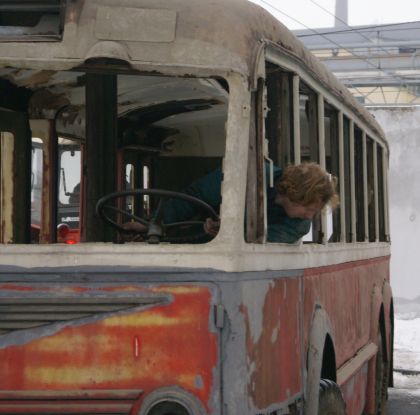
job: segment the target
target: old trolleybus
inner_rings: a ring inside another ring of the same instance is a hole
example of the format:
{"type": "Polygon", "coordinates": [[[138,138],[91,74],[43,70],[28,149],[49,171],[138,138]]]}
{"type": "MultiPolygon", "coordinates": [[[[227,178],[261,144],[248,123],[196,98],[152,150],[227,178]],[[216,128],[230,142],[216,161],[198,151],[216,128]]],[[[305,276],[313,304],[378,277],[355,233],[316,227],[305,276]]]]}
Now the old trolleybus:
{"type": "Polygon", "coordinates": [[[374,414],[383,413],[392,365],[392,300],[389,282],[389,244],[387,196],[388,145],[378,124],[286,28],[259,7],[241,0],[66,0],[7,0],[0,3],[1,254],[0,259],[0,414],[121,414],[139,415],[374,414]],[[313,160],[339,178],[340,207],[313,219],[311,231],[296,244],[266,243],[266,166],[285,165],[313,160]],[[182,189],[192,181],[218,169],[222,183],[220,211],[203,204],[203,217],[163,227],[157,207],[170,197],[185,199],[182,189]],[[144,240],[124,242],[120,224],[149,217],[151,224],[144,240]],[[202,218],[219,216],[222,224],[216,238],[202,237],[202,218]]]}

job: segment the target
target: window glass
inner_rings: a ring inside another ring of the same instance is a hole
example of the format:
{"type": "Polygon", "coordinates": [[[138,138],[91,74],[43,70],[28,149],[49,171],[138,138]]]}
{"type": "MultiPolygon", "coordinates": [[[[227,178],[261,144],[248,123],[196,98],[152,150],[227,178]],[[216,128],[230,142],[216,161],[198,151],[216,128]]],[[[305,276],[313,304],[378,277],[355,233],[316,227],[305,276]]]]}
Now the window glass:
{"type": "Polygon", "coordinates": [[[80,192],[81,192],[80,185],[81,178],[80,174],[81,170],[81,158],[80,145],[74,141],[68,139],[60,138],[59,141],[59,180],[58,225],[65,224],[74,229],[79,228],[80,192]]]}
{"type": "Polygon", "coordinates": [[[32,140],[31,174],[31,242],[39,242],[40,229],[41,225],[42,198],[43,164],[43,144],[41,139],[33,137],[32,140]]]}
{"type": "Polygon", "coordinates": [[[42,144],[42,140],[33,137],[32,142],[32,161],[31,184],[31,223],[39,226],[41,221],[42,190],[43,152],[42,144]]]}

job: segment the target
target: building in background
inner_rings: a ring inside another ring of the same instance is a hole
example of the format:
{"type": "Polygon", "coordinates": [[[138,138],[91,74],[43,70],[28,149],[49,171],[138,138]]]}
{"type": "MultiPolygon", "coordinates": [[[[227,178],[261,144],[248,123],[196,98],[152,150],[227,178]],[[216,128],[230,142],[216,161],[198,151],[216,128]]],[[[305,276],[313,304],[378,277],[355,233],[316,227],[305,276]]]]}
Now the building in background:
{"type": "Polygon", "coordinates": [[[381,25],[350,27],[340,20],[341,26],[314,30],[310,29],[294,31],[296,35],[353,93],[362,102],[368,106],[383,106],[420,105],[420,22],[415,22],[381,25]]]}

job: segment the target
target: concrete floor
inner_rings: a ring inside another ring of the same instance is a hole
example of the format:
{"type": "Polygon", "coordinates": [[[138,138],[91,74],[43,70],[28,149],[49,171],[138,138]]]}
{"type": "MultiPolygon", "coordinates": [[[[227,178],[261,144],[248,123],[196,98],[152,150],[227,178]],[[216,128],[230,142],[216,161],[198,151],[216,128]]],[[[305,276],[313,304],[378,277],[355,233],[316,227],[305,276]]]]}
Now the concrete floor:
{"type": "Polygon", "coordinates": [[[388,408],[387,415],[420,415],[420,391],[417,389],[404,389],[390,388],[389,393],[388,408]]]}

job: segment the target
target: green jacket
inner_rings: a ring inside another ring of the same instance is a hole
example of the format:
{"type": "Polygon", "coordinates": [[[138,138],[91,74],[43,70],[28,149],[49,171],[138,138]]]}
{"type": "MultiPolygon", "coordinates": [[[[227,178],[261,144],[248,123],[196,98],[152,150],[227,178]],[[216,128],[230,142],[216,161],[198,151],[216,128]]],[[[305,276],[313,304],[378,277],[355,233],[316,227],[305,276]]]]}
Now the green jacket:
{"type": "MultiPolygon", "coordinates": [[[[303,236],[309,232],[311,224],[310,220],[294,218],[288,217],[282,206],[276,205],[274,202],[277,191],[273,188],[267,186],[267,218],[268,226],[267,241],[277,243],[295,243],[303,236]]],[[[182,191],[182,192],[200,199],[212,206],[217,211],[221,203],[221,193],[222,171],[218,169],[195,181],[182,191]]],[[[170,223],[188,220],[198,213],[196,206],[180,199],[168,200],[163,209],[163,219],[164,223],[170,223]]],[[[275,181],[281,177],[283,171],[278,167],[274,167],[274,179],[275,181]]],[[[266,175],[268,184],[269,167],[266,164],[266,175]]]]}

